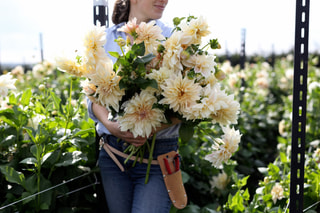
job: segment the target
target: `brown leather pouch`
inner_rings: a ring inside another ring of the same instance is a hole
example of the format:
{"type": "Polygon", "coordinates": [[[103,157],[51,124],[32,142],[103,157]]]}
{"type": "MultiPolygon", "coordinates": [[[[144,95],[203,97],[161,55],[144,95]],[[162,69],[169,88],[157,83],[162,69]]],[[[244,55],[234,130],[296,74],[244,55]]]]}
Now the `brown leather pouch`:
{"type": "Polygon", "coordinates": [[[176,151],[171,151],[171,152],[161,155],[158,156],[157,159],[159,163],[164,179],[165,184],[170,198],[174,206],[178,209],[183,209],[187,204],[187,197],[183,183],[182,178],[181,172],[180,168],[179,155],[176,151]]]}

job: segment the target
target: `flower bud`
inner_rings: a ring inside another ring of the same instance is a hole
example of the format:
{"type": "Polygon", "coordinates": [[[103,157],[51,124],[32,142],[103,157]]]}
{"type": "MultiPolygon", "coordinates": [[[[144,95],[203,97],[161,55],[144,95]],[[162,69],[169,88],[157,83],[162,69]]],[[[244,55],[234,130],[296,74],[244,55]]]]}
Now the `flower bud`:
{"type": "Polygon", "coordinates": [[[51,112],[51,115],[55,116],[58,115],[58,111],[55,110],[51,112]]]}
{"type": "Polygon", "coordinates": [[[222,70],[218,69],[215,73],[215,77],[219,80],[221,81],[225,79],[226,77],[226,75],[222,70]]]}
{"type": "Polygon", "coordinates": [[[42,91],[45,89],[45,85],[44,84],[40,84],[38,87],[39,90],[42,91]]]}
{"type": "Polygon", "coordinates": [[[161,44],[159,44],[157,50],[158,53],[163,53],[165,49],[165,47],[161,44]]]}
{"type": "Polygon", "coordinates": [[[126,40],[124,40],[124,39],[120,37],[121,38],[119,38],[115,40],[120,47],[124,47],[126,44],[126,40]]]}
{"type": "Polygon", "coordinates": [[[188,60],[190,57],[190,53],[187,51],[185,50],[181,52],[181,55],[180,55],[183,60],[188,60]]]}

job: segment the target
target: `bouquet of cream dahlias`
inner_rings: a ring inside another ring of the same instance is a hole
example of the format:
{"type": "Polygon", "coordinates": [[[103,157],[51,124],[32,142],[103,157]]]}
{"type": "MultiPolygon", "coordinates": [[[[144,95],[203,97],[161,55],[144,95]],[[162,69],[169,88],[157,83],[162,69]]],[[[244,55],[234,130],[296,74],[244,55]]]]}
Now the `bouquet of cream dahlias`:
{"type": "MultiPolygon", "coordinates": [[[[155,21],[136,23],[136,19],[131,20],[120,29],[128,35],[126,39],[121,38],[115,39],[123,53],[109,52],[111,56],[116,57],[117,61],[114,65],[106,54],[103,47],[106,41],[105,28],[97,25],[86,35],[84,44],[85,48],[84,55],[73,60],[61,57],[57,61],[59,69],[74,75],[86,78],[82,83],[83,91],[92,101],[106,107],[118,121],[122,131],[131,131],[135,137],[139,136],[148,137],[152,135],[153,130],[165,123],[171,123],[170,118],[175,117],[179,118],[182,122],[180,130],[180,136],[182,140],[188,140],[193,134],[193,128],[202,121],[212,121],[223,126],[224,136],[220,139],[216,139],[213,148],[213,153],[205,158],[218,167],[224,161],[228,160],[237,149],[241,134],[228,126],[232,124],[236,124],[240,106],[238,102],[234,100],[234,96],[223,90],[219,81],[224,78],[224,73],[217,66],[214,55],[207,50],[220,48],[217,39],[208,40],[208,44],[202,46],[202,38],[210,34],[206,20],[202,17],[198,18],[191,16],[187,18],[174,18],[175,27],[169,39],[162,36],[160,27],[155,25],[155,21]]],[[[137,153],[137,148],[131,148],[131,154],[137,153]]],[[[152,140],[154,145],[155,133],[152,140]]]]}

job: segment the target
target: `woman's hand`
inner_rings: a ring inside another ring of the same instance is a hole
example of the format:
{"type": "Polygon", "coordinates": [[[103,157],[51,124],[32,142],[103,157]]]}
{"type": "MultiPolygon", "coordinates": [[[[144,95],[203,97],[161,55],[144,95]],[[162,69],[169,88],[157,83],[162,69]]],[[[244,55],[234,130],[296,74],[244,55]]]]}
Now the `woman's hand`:
{"type": "Polygon", "coordinates": [[[132,132],[128,131],[121,131],[120,127],[118,122],[109,121],[106,123],[108,123],[106,127],[110,132],[110,133],[118,138],[122,139],[124,141],[133,145],[137,147],[144,145],[144,143],[148,140],[146,139],[148,138],[139,136],[135,138],[132,132]]]}
{"type": "Polygon", "coordinates": [[[104,126],[108,129],[111,134],[137,147],[142,146],[147,140],[147,138],[143,137],[137,137],[135,138],[131,132],[127,131],[121,131],[119,124],[117,122],[111,121],[108,119],[109,111],[104,107],[98,104],[94,103],[92,103],[92,108],[93,112],[100,122],[102,122],[104,126]]]}

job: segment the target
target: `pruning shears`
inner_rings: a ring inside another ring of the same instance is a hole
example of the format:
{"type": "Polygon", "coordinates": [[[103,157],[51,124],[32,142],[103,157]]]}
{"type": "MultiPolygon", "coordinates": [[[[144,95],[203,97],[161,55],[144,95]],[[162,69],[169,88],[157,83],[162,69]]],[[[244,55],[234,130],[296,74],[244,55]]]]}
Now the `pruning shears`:
{"type": "Polygon", "coordinates": [[[172,164],[173,162],[175,170],[176,171],[172,172],[168,158],[164,158],[164,160],[163,158],[165,166],[167,171],[169,175],[180,170],[179,154],[176,154],[173,159],[172,164]]]}

